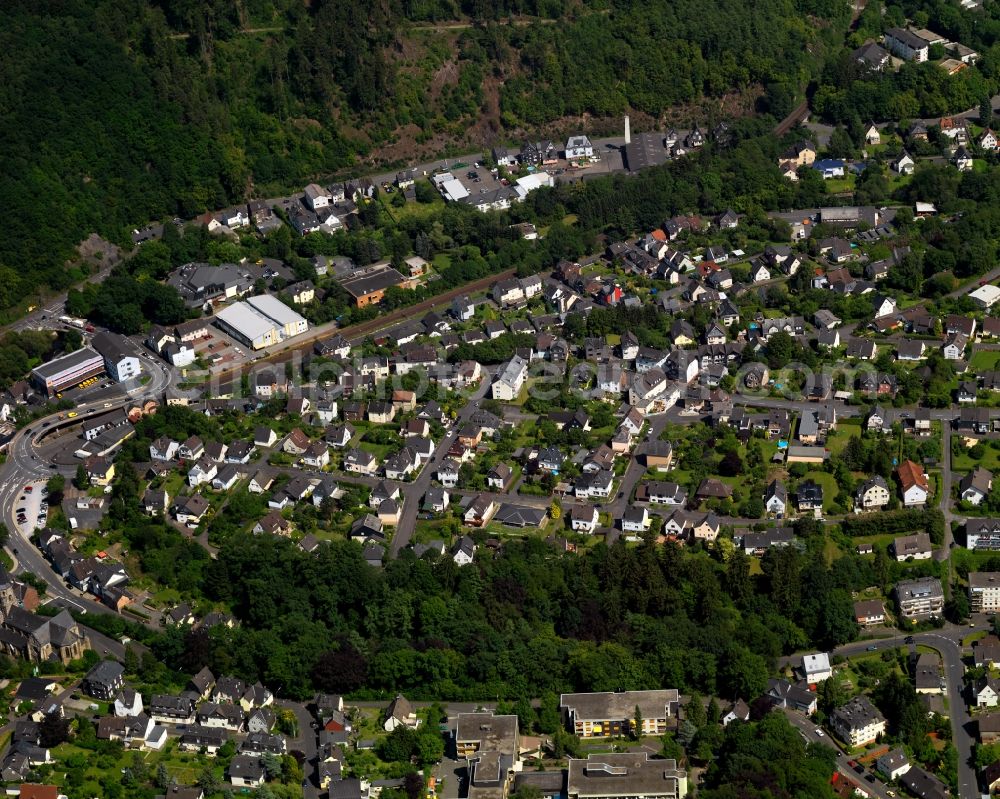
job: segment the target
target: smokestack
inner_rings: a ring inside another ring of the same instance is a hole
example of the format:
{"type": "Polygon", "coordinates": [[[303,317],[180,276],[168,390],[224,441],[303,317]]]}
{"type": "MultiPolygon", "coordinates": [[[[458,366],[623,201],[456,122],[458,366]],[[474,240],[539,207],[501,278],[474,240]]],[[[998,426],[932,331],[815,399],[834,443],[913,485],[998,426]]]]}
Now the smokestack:
{"type": "Polygon", "coordinates": [[[631,140],[630,131],[630,119],[627,114],[624,119],[624,139],[626,145],[630,144],[631,140]]]}

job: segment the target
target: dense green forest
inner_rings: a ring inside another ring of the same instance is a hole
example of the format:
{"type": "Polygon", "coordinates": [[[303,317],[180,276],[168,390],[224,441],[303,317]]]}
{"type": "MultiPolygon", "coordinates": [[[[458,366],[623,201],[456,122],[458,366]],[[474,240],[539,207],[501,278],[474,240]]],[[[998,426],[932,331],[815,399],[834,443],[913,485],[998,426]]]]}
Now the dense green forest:
{"type": "Polygon", "coordinates": [[[606,117],[633,110],[659,120],[675,105],[726,96],[761,98],[760,109],[782,114],[831,42],[840,44],[848,6],[828,0],[764,0],[751,7],[726,0],[645,3],[553,0],[496,3],[429,0],[398,2],[256,0],[189,2],[182,0],[20,0],[7,5],[0,37],[0,135],[5,144],[0,183],[8,217],[0,232],[0,308],[9,308],[44,285],[62,289],[75,275],[64,267],[76,244],[94,230],[126,243],[128,230],[149,220],[178,215],[186,218],[240,199],[284,189],[382,157],[392,160],[451,147],[477,147],[572,116],[606,117]],[[458,20],[455,26],[433,27],[437,20],[458,20]],[[834,24],[813,25],[817,17],[834,24]]]}

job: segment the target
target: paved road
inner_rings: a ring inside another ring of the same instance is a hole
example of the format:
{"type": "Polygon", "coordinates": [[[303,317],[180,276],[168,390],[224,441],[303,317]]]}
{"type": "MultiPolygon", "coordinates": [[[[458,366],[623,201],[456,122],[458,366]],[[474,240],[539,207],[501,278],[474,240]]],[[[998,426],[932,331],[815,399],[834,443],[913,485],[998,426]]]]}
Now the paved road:
{"type": "Polygon", "coordinates": [[[944,537],[941,548],[935,552],[935,559],[940,561],[948,559],[954,540],[951,523],[956,517],[952,510],[952,499],[951,495],[953,478],[952,472],[951,433],[951,425],[948,421],[942,424],[942,431],[941,490],[939,500],[939,507],[944,516],[944,537]]]}
{"type": "Polygon", "coordinates": [[[479,402],[488,392],[491,380],[487,373],[466,405],[460,410],[456,419],[449,430],[438,444],[431,458],[413,482],[400,484],[404,499],[402,514],[391,543],[390,554],[394,558],[409,544],[413,534],[421,502],[429,487],[437,466],[446,458],[449,449],[456,439],[458,433],[479,408],[479,402]]]}
{"type": "MultiPolygon", "coordinates": [[[[139,379],[111,389],[86,394],[87,398],[76,406],[75,411],[79,416],[72,422],[58,419],[59,413],[36,421],[16,433],[7,448],[7,460],[0,469],[0,518],[8,527],[11,533],[8,549],[17,558],[19,569],[33,573],[48,584],[48,597],[59,604],[85,612],[115,613],[89,595],[81,594],[66,584],[30,540],[35,528],[35,514],[27,514],[29,520],[23,525],[17,524],[16,513],[24,487],[30,483],[35,485],[35,497],[43,484],[57,471],[71,477],[75,470],[75,464],[69,463],[62,465],[46,461],[40,454],[38,439],[59,426],[72,427],[91,416],[106,412],[109,402],[115,407],[125,406],[132,398],[160,394],[170,381],[170,373],[164,364],[142,358],[150,381],[144,385],[139,379]]],[[[109,644],[109,651],[116,651],[109,644]]]]}
{"type": "Polygon", "coordinates": [[[314,717],[309,713],[304,704],[282,700],[276,700],[275,706],[283,710],[290,710],[295,714],[298,726],[298,736],[288,739],[288,751],[300,751],[304,757],[302,765],[304,779],[303,792],[306,799],[315,799],[320,793],[318,785],[317,764],[318,739],[317,730],[313,727],[314,717]]]}

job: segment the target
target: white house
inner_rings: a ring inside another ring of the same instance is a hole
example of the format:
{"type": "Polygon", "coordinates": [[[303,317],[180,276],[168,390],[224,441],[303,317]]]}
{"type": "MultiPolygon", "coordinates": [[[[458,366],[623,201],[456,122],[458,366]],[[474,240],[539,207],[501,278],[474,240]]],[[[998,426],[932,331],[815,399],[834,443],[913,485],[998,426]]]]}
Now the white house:
{"type": "Polygon", "coordinates": [[[491,387],[492,398],[502,401],[513,401],[518,397],[528,375],[528,361],[515,354],[500,371],[491,387]]]}
{"type": "Polygon", "coordinates": [[[907,152],[903,151],[901,155],[894,159],[891,165],[892,170],[901,175],[909,175],[913,173],[915,166],[915,161],[907,152]]]}
{"type": "Polygon", "coordinates": [[[592,157],[594,153],[593,146],[588,137],[584,135],[577,135],[569,138],[565,148],[565,156],[566,160],[573,160],[592,157]]]}
{"type": "Polygon", "coordinates": [[[750,278],[751,282],[756,283],[764,282],[771,279],[771,274],[764,264],[760,263],[750,272],[750,278]]]}
{"type": "Polygon", "coordinates": [[[599,515],[596,507],[589,506],[587,507],[575,507],[571,510],[570,515],[571,529],[576,532],[593,533],[597,526],[599,519],[599,515]]]}
{"type": "Polygon", "coordinates": [[[802,672],[807,683],[813,684],[824,681],[830,678],[833,674],[828,653],[816,653],[814,654],[808,654],[803,656],[802,672]]]}
{"type": "Polygon", "coordinates": [[[889,781],[894,781],[908,772],[911,767],[905,753],[902,749],[896,748],[879,757],[876,762],[876,769],[889,781]]]}
{"type": "Polygon", "coordinates": [[[647,530],[650,524],[650,517],[647,509],[643,507],[627,507],[621,518],[621,527],[624,532],[641,533],[647,530]]]}
{"type": "Polygon", "coordinates": [[[764,499],[765,508],[768,513],[776,515],[784,515],[787,503],[787,491],[783,483],[777,480],[773,480],[768,486],[765,492],[764,499]]]}
{"type": "Polygon", "coordinates": [[[143,704],[141,694],[133,689],[125,687],[115,700],[114,705],[114,715],[120,717],[134,717],[139,715],[143,710],[143,704]]]}

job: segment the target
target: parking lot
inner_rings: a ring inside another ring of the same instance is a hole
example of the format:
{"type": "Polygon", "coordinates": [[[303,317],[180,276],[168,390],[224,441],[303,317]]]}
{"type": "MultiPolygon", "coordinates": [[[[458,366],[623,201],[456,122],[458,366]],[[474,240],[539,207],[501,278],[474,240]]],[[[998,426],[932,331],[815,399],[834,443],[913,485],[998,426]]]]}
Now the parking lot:
{"type": "Polygon", "coordinates": [[[19,529],[28,534],[37,527],[41,528],[46,525],[48,506],[45,500],[45,483],[39,481],[24,484],[15,504],[15,514],[19,529]]]}
{"type": "Polygon", "coordinates": [[[230,368],[249,359],[248,349],[242,344],[215,329],[210,329],[207,335],[191,342],[197,356],[207,363],[211,369],[220,368],[230,368]]]}

